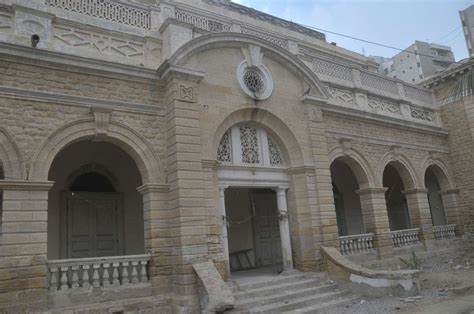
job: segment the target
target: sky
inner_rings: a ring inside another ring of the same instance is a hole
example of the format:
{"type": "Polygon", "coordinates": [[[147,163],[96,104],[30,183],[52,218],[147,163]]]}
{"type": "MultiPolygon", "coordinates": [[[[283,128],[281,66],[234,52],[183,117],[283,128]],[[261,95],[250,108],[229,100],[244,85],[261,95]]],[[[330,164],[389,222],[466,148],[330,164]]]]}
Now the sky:
{"type": "MultiPolygon", "coordinates": [[[[405,49],[417,40],[437,43],[452,47],[456,61],[468,57],[468,54],[458,12],[474,4],[474,0],[232,0],[232,1],[281,18],[302,24],[352,36],[395,47],[405,49]]],[[[362,54],[389,57],[395,55],[398,51],[326,33],[326,42],[335,42],[340,46],[362,54]]]]}

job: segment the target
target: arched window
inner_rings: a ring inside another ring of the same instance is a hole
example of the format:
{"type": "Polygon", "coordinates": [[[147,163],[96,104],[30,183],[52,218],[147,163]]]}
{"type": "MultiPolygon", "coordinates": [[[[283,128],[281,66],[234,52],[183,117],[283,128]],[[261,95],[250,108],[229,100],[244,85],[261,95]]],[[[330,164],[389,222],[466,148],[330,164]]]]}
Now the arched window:
{"type": "Polygon", "coordinates": [[[282,167],[286,164],[280,149],[276,143],[264,129],[248,124],[240,124],[229,129],[223,136],[218,147],[217,160],[224,164],[245,165],[258,165],[264,167],[282,167]]]}

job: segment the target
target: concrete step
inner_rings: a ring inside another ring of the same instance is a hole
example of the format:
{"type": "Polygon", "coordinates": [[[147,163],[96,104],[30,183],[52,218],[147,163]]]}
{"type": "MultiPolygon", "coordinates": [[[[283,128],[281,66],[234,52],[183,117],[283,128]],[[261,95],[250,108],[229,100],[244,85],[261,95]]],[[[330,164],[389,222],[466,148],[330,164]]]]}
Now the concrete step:
{"type": "Polygon", "coordinates": [[[281,283],[279,284],[274,284],[267,286],[259,288],[251,289],[244,291],[235,292],[234,296],[237,302],[243,299],[246,299],[259,297],[270,296],[280,294],[284,291],[292,291],[299,290],[307,288],[314,288],[322,285],[320,278],[304,278],[299,280],[281,283]]]}
{"type": "Polygon", "coordinates": [[[326,274],[322,273],[312,273],[312,274],[297,272],[291,274],[283,275],[283,274],[265,279],[259,280],[258,282],[254,282],[243,284],[234,283],[229,285],[233,292],[236,293],[244,291],[257,289],[281,284],[298,282],[298,281],[310,279],[317,279],[322,280],[326,278],[326,274]]]}
{"type": "Polygon", "coordinates": [[[331,313],[331,309],[332,309],[338,306],[342,306],[350,304],[352,304],[356,298],[354,297],[343,297],[325,302],[320,303],[314,306],[307,307],[299,309],[296,309],[289,311],[282,312],[286,314],[295,313],[302,314],[331,313]]]}
{"type": "Polygon", "coordinates": [[[270,306],[274,304],[285,304],[291,302],[295,300],[306,298],[313,298],[324,295],[328,293],[337,293],[335,285],[326,285],[317,287],[295,290],[282,290],[277,294],[269,296],[256,297],[247,299],[243,299],[236,302],[235,308],[240,309],[250,309],[259,307],[270,306]]]}
{"type": "Polygon", "coordinates": [[[304,311],[305,309],[317,306],[327,302],[334,302],[343,299],[345,293],[339,291],[335,292],[320,293],[316,295],[312,295],[296,298],[297,299],[292,298],[289,300],[268,304],[263,306],[253,307],[245,311],[248,313],[279,313],[291,311],[296,312],[297,310],[304,311]]]}

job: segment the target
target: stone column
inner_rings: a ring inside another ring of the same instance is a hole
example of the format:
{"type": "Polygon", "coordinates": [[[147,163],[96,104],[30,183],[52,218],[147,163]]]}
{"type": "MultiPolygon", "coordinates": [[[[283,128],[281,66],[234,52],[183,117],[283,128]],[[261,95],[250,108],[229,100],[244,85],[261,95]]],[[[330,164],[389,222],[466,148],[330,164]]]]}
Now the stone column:
{"type": "Polygon", "coordinates": [[[0,312],[24,312],[47,310],[48,287],[47,276],[47,228],[48,192],[54,182],[4,181],[0,181],[0,187],[3,191],[3,199],[2,228],[0,252],[0,312]]]}
{"type": "Polygon", "coordinates": [[[279,222],[280,238],[282,250],[282,254],[283,264],[284,271],[288,271],[293,269],[293,262],[291,245],[291,241],[289,225],[289,217],[288,213],[286,193],[287,187],[279,187],[275,189],[277,194],[277,204],[279,215],[279,222]]]}
{"type": "Polygon", "coordinates": [[[369,188],[356,191],[360,196],[360,199],[364,223],[365,224],[366,232],[374,234],[374,247],[377,253],[378,258],[382,259],[391,255],[393,250],[390,234],[389,219],[386,205],[385,194],[386,188],[369,188]]]}
{"type": "Polygon", "coordinates": [[[429,243],[428,242],[434,239],[434,232],[432,222],[431,215],[428,198],[428,189],[413,189],[401,191],[406,196],[408,209],[412,228],[420,228],[420,242],[421,240],[425,246],[429,243]]]}
{"type": "Polygon", "coordinates": [[[168,210],[167,195],[170,186],[162,184],[154,184],[148,183],[138,188],[137,191],[142,194],[143,200],[143,212],[145,240],[145,252],[151,255],[149,267],[149,274],[154,294],[167,293],[170,285],[172,273],[170,269],[169,261],[162,256],[171,256],[174,244],[170,239],[169,226],[172,222],[172,213],[168,210]]]}
{"type": "Polygon", "coordinates": [[[222,237],[223,257],[225,265],[225,280],[230,279],[231,274],[230,269],[229,250],[228,239],[227,220],[225,202],[225,191],[226,187],[219,186],[219,206],[220,212],[222,216],[222,227],[221,231],[222,237]]]}
{"type": "Polygon", "coordinates": [[[443,204],[447,221],[447,224],[456,224],[456,235],[462,235],[464,231],[464,224],[469,220],[465,218],[462,212],[462,209],[459,202],[459,189],[447,189],[440,192],[442,197],[443,204]]]}
{"type": "Polygon", "coordinates": [[[193,264],[208,261],[211,257],[208,240],[211,233],[211,226],[208,209],[205,204],[204,175],[202,164],[202,153],[200,119],[200,106],[198,102],[198,85],[204,74],[196,71],[171,66],[166,63],[156,71],[162,78],[165,85],[166,95],[166,150],[164,159],[166,168],[167,182],[170,187],[168,194],[168,205],[171,217],[168,229],[170,236],[167,240],[174,245],[171,255],[166,257],[168,264],[173,273],[170,293],[175,312],[194,312],[199,310],[198,287],[197,278],[192,266],[193,264]]]}

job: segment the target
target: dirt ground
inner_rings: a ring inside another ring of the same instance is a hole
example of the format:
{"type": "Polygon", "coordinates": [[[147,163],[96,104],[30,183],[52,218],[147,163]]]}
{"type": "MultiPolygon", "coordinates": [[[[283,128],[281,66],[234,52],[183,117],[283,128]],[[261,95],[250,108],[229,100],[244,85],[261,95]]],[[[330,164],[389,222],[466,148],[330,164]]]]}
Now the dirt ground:
{"type": "Polygon", "coordinates": [[[410,298],[397,297],[391,296],[375,299],[364,299],[360,298],[345,306],[332,310],[331,313],[358,313],[363,314],[396,313],[428,313],[433,314],[438,313],[442,314],[449,313],[464,313],[474,314],[474,251],[470,248],[454,256],[453,254],[449,254],[427,259],[421,259],[421,267],[420,282],[421,290],[418,296],[410,298]]]}

